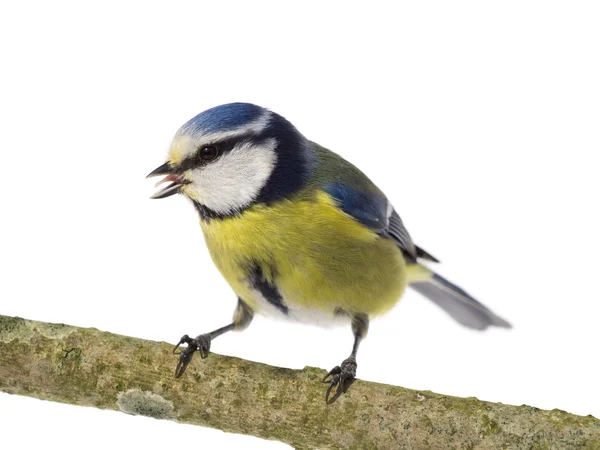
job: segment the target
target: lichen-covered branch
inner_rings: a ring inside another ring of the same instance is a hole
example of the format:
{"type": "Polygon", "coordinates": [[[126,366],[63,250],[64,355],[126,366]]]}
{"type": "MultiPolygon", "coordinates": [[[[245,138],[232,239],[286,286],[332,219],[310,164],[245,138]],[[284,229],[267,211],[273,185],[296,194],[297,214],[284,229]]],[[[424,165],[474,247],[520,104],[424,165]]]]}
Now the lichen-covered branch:
{"type": "Polygon", "coordinates": [[[88,329],[0,316],[0,391],[77,405],[109,409],[199,425],[281,441],[302,449],[448,448],[483,449],[512,448],[593,448],[600,449],[600,420],[590,416],[584,417],[572,415],[559,410],[546,411],[527,406],[518,407],[480,401],[474,398],[459,398],[358,380],[333,404],[325,405],[323,378],[325,371],[318,369],[291,370],[214,354],[207,359],[194,358],[183,377],[176,380],[172,374],[176,359],[169,344],[144,340],[88,329]]]}

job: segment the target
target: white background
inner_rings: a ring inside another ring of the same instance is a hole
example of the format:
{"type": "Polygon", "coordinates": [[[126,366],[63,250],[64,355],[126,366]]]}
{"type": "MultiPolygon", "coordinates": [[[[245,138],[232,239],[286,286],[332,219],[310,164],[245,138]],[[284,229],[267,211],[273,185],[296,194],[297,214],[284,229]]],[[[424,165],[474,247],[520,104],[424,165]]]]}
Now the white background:
{"type": "MultiPolygon", "coordinates": [[[[363,169],[391,197],[417,243],[444,261],[439,270],[514,324],[515,329],[478,333],[461,328],[428,302],[410,291],[389,315],[373,323],[359,354],[359,378],[450,394],[600,416],[597,362],[600,302],[597,283],[600,242],[598,155],[600,147],[600,14],[595,2],[438,2],[386,3],[256,2],[137,3],[115,2],[3,2],[0,11],[0,149],[1,155],[0,314],[86,326],[149,339],[175,342],[181,335],[205,332],[228,323],[237,300],[209,260],[194,209],[181,196],[151,202],[152,183],[143,177],[164,161],[171,136],[182,123],[206,108],[232,101],[250,101],[270,108],[289,118],[307,137],[333,149],[363,169]]],[[[29,448],[138,448],[241,446],[248,448],[286,448],[281,444],[196,427],[0,394],[0,418],[3,440],[29,448]]],[[[316,366],[329,369],[348,355],[353,341],[349,329],[323,329],[258,318],[243,335],[231,333],[213,342],[213,351],[287,367],[316,366]]]]}

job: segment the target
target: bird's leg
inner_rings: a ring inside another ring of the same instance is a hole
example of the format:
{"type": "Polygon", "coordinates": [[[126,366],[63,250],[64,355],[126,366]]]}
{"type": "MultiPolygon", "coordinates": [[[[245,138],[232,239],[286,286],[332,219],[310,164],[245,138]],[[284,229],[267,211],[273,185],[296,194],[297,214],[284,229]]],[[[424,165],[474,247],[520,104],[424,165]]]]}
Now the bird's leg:
{"type": "Polygon", "coordinates": [[[234,322],[226,326],[205,334],[199,335],[195,338],[191,338],[187,334],[183,336],[175,347],[172,353],[180,355],[175,371],[175,376],[178,377],[182,376],[191,360],[195,351],[199,351],[202,359],[207,357],[210,349],[211,341],[218,336],[234,329],[235,327],[234,322]],[[177,354],[177,349],[184,343],[188,346],[180,352],[177,354]]]}
{"type": "Polygon", "coordinates": [[[233,321],[231,324],[220,328],[209,333],[199,335],[195,338],[191,338],[187,334],[183,336],[173,350],[174,354],[179,354],[179,359],[175,371],[175,376],[178,377],[182,376],[196,351],[200,352],[201,358],[206,358],[210,350],[212,340],[221,335],[229,331],[235,330],[240,331],[244,329],[249,325],[253,318],[253,310],[242,300],[238,298],[238,304],[234,314],[233,321]],[[178,353],[177,350],[183,344],[187,344],[187,347],[178,353]]]}
{"type": "Polygon", "coordinates": [[[323,382],[328,382],[329,386],[326,393],[326,403],[332,403],[343,393],[345,393],[355,378],[357,366],[356,357],[360,343],[366,336],[368,330],[369,320],[367,315],[360,313],[352,315],[352,329],[354,336],[354,343],[351,355],[341,363],[341,365],[334,368],[324,377],[323,382]],[[329,397],[332,389],[337,386],[335,395],[330,399],[329,397]]]}

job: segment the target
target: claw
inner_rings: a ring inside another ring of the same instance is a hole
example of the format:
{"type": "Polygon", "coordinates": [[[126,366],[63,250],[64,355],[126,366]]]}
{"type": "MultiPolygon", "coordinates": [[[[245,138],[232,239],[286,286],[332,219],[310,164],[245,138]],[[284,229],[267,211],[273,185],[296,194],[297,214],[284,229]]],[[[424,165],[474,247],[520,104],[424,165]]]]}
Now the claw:
{"type": "Polygon", "coordinates": [[[336,366],[323,378],[322,382],[328,382],[327,378],[328,379],[331,376],[337,375],[341,373],[341,371],[342,371],[340,366],[336,366]]]}
{"type": "Polygon", "coordinates": [[[178,378],[182,376],[192,359],[194,353],[198,348],[195,340],[190,338],[186,333],[180,340],[178,344],[174,347],[173,352],[175,354],[180,354],[179,359],[175,371],[175,377],[178,378]],[[177,349],[185,342],[188,346],[180,352],[176,353],[177,349]]]}
{"type": "Polygon", "coordinates": [[[185,343],[189,345],[192,340],[187,334],[186,334],[182,336],[180,340],[176,345],[173,350],[173,354],[178,354],[180,353],[176,353],[177,349],[183,344],[185,343]]]}
{"type": "Polygon", "coordinates": [[[330,404],[337,400],[342,394],[346,392],[355,379],[357,365],[354,357],[352,356],[343,361],[341,366],[336,366],[323,378],[323,382],[328,382],[328,377],[332,377],[326,392],[326,403],[330,404]],[[330,395],[332,391],[337,386],[336,392],[330,400],[330,395]]]}
{"type": "Polygon", "coordinates": [[[334,402],[341,394],[341,392],[339,388],[337,389],[335,394],[334,395],[331,399],[329,397],[331,392],[333,388],[339,384],[341,378],[340,374],[335,374],[337,375],[334,375],[330,383],[326,392],[326,404],[329,404],[334,402]]]}
{"type": "Polygon", "coordinates": [[[198,349],[199,352],[202,359],[206,359],[208,356],[208,351],[206,351],[205,347],[201,346],[198,349]]]}
{"type": "Polygon", "coordinates": [[[173,350],[173,354],[179,354],[179,359],[175,371],[175,377],[178,378],[182,376],[192,359],[193,355],[198,350],[202,359],[207,358],[209,353],[211,340],[210,334],[197,336],[196,338],[192,339],[186,333],[180,340],[173,350]],[[179,352],[176,352],[182,344],[186,344],[188,346],[179,352]]]}
{"type": "Polygon", "coordinates": [[[175,371],[175,377],[178,378],[182,376],[192,358],[193,353],[187,354],[181,351],[180,355],[175,371]]]}

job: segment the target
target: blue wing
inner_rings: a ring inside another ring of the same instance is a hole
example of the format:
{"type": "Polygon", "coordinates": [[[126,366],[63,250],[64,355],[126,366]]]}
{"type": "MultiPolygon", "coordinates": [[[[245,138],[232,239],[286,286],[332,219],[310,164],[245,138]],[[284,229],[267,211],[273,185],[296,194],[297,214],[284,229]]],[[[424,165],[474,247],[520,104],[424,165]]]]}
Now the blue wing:
{"type": "Polygon", "coordinates": [[[372,193],[366,193],[351,188],[341,183],[330,183],[324,187],[324,191],[333,197],[338,202],[340,209],[362,224],[379,233],[383,232],[388,228],[387,205],[387,199],[379,195],[372,193]]]}
{"type": "Polygon", "coordinates": [[[400,249],[413,259],[422,258],[437,261],[425,251],[415,246],[399,215],[389,203],[386,197],[377,192],[367,192],[352,188],[343,183],[336,182],[325,185],[324,190],[338,202],[340,209],[360,223],[366,226],[381,235],[386,236],[394,240],[400,249]]]}

